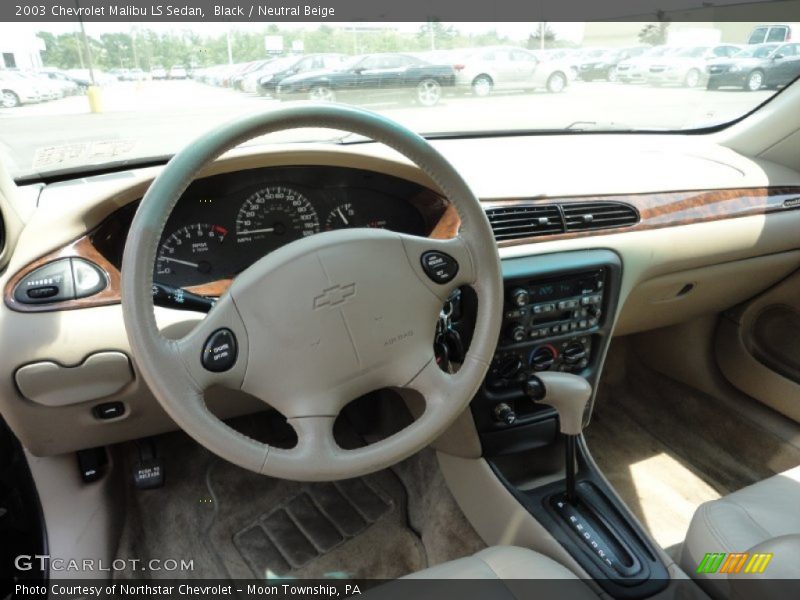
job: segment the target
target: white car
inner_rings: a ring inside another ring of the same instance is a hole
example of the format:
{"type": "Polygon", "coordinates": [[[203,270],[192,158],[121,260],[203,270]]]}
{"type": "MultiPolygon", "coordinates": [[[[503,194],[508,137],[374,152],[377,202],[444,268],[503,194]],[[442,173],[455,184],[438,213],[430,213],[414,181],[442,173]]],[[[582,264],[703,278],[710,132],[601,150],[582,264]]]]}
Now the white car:
{"type": "Polygon", "coordinates": [[[731,57],[741,50],[741,46],[730,44],[719,44],[714,46],[690,46],[666,55],[660,60],[651,63],[646,76],[647,82],[654,85],[675,84],[690,88],[696,87],[705,81],[707,63],[710,59],[731,57]]]}
{"type": "Polygon", "coordinates": [[[31,82],[14,72],[8,71],[0,71],[0,107],[5,108],[13,108],[21,105],[39,102],[43,100],[40,90],[31,82]]]}
{"type": "Polygon", "coordinates": [[[464,51],[451,55],[456,76],[456,86],[471,90],[474,95],[484,98],[496,90],[504,90],[545,89],[550,92],[555,93],[563,91],[574,78],[568,63],[558,60],[540,61],[533,52],[521,48],[501,46],[496,46],[464,51]]]}
{"type": "Polygon", "coordinates": [[[653,47],[646,51],[640,56],[621,62],[617,65],[616,74],[617,80],[624,83],[643,83],[647,81],[650,66],[658,62],[672,53],[678,52],[681,48],[663,45],[653,47]]]}

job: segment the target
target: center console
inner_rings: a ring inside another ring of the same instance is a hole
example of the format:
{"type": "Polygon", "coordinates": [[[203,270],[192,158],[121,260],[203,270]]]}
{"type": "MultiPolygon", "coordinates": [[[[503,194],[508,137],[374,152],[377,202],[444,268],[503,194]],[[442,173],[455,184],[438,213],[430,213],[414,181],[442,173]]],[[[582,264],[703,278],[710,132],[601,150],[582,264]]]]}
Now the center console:
{"type": "MultiPolygon", "coordinates": [[[[471,405],[473,415],[486,457],[551,443],[556,435],[555,411],[551,408],[531,402],[523,389],[530,376],[540,372],[553,371],[573,373],[587,379],[594,389],[608,345],[619,293],[621,266],[618,255],[608,250],[589,250],[504,260],[502,264],[506,292],[502,328],[496,352],[483,385],[471,405]]],[[[587,422],[593,405],[590,401],[584,416],[587,422]]]]}
{"type": "Polygon", "coordinates": [[[612,334],[621,283],[622,267],[618,255],[608,250],[588,250],[506,260],[502,262],[505,290],[502,330],[495,355],[482,386],[470,405],[485,457],[498,479],[530,514],[553,536],[594,580],[612,597],[635,599],[649,597],[665,588],[670,578],[656,548],[602,476],[590,456],[581,433],[590,420],[599,377],[612,334]]]}

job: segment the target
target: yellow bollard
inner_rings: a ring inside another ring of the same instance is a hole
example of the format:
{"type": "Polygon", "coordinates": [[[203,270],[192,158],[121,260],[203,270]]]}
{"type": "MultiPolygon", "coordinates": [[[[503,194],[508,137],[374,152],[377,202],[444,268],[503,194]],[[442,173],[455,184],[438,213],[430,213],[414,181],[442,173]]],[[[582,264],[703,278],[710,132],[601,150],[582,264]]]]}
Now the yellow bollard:
{"type": "Polygon", "coordinates": [[[103,113],[102,92],[100,87],[91,85],[87,89],[87,96],[89,103],[90,113],[103,113]]]}

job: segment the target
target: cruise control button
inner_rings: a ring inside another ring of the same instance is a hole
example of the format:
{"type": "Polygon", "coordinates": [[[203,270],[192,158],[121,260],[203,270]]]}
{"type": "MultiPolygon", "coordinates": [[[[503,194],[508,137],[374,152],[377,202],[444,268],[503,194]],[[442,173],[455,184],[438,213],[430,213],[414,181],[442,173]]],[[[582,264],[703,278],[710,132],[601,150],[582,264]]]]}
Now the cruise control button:
{"type": "Polygon", "coordinates": [[[237,354],[237,346],[236,339],[232,331],[228,329],[219,329],[210,335],[204,346],[201,360],[203,367],[212,372],[222,372],[231,369],[236,362],[237,354]]]}
{"type": "Polygon", "coordinates": [[[443,284],[452,280],[458,272],[459,266],[456,260],[450,256],[444,253],[436,251],[428,251],[421,255],[421,264],[424,271],[429,278],[436,283],[443,284]]]}

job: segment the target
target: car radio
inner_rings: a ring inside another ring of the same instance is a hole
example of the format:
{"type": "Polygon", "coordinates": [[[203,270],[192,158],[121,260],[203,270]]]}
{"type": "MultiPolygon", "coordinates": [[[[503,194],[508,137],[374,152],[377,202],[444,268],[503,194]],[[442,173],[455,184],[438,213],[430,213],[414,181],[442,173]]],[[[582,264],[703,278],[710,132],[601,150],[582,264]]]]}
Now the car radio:
{"type": "Polygon", "coordinates": [[[603,314],[604,304],[605,270],[600,269],[564,276],[539,279],[507,280],[506,299],[502,331],[497,350],[486,380],[487,392],[498,392],[518,388],[530,374],[540,371],[555,370],[579,373],[589,366],[592,356],[592,333],[598,328],[603,314]]]}

